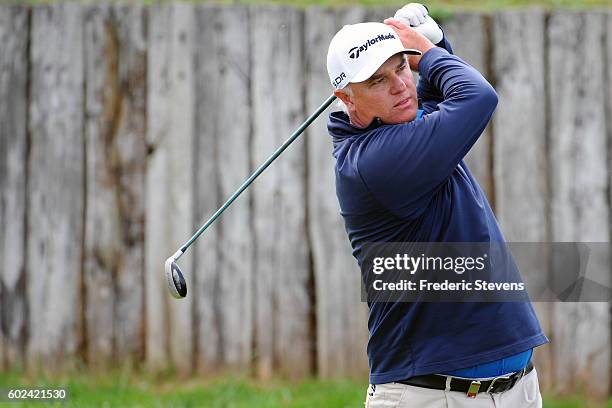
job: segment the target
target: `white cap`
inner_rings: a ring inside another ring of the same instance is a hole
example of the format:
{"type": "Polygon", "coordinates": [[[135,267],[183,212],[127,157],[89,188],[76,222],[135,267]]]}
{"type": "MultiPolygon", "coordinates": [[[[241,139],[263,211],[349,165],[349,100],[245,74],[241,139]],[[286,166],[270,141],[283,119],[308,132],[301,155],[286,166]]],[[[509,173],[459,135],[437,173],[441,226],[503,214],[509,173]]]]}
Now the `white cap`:
{"type": "Polygon", "coordinates": [[[389,25],[375,22],[369,22],[344,26],[332,39],[329,46],[327,58],[327,68],[330,81],[336,89],[342,89],[350,82],[361,82],[370,78],[387,59],[396,54],[402,52],[414,55],[421,55],[420,51],[413,49],[406,49],[397,35],[389,25]]]}

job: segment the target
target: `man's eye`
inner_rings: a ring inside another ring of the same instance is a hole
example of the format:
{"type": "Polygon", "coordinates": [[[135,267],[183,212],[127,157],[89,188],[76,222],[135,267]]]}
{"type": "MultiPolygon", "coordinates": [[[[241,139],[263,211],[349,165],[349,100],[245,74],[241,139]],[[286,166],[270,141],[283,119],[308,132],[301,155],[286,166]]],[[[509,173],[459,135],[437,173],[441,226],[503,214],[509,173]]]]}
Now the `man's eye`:
{"type": "Polygon", "coordinates": [[[376,85],[382,83],[383,79],[384,78],[380,78],[373,80],[370,84],[372,85],[370,86],[376,85]]]}
{"type": "Polygon", "coordinates": [[[398,71],[402,71],[406,69],[407,65],[407,63],[406,65],[405,63],[401,65],[398,69],[398,71]]]}

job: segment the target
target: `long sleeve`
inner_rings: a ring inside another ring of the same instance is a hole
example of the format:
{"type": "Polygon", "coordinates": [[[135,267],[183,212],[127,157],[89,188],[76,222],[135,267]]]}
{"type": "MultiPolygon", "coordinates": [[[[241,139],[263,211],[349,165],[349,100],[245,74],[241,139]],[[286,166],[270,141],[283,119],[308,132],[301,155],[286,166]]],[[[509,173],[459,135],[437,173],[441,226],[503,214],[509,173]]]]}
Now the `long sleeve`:
{"type": "Polygon", "coordinates": [[[436,190],[452,173],[486,127],[497,104],[497,94],[480,73],[459,58],[440,48],[433,48],[425,54],[420,63],[421,75],[436,88],[441,90],[443,98],[434,112],[424,115],[422,119],[399,125],[380,126],[363,145],[357,169],[368,188],[382,205],[400,217],[415,217],[423,210],[436,190]]]}
{"type": "MultiPolygon", "coordinates": [[[[427,113],[433,112],[436,108],[438,103],[440,103],[443,99],[442,93],[430,83],[421,74],[417,86],[417,93],[421,109],[422,109],[427,113]]],[[[436,46],[445,49],[451,54],[453,54],[452,47],[445,34],[443,38],[436,46]]]]}

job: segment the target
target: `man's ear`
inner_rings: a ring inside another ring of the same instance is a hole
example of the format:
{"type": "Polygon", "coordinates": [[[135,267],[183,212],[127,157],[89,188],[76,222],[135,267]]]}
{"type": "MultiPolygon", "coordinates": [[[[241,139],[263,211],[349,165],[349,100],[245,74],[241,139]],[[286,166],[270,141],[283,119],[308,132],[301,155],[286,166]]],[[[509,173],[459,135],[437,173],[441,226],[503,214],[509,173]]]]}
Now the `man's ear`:
{"type": "Polygon", "coordinates": [[[341,89],[337,89],[335,90],[334,91],[334,95],[339,99],[350,109],[353,105],[351,96],[347,93],[341,89]]]}

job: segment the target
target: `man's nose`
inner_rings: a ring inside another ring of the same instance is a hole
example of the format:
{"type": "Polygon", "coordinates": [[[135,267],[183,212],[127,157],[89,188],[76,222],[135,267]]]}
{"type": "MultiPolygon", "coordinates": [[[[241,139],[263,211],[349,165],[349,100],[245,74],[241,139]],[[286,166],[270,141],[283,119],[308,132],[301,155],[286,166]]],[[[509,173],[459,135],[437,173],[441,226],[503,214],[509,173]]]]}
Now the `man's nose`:
{"type": "Polygon", "coordinates": [[[397,75],[393,75],[392,79],[390,80],[392,81],[391,86],[391,93],[394,94],[400,93],[404,91],[406,89],[406,85],[404,81],[401,77],[397,75]]]}

